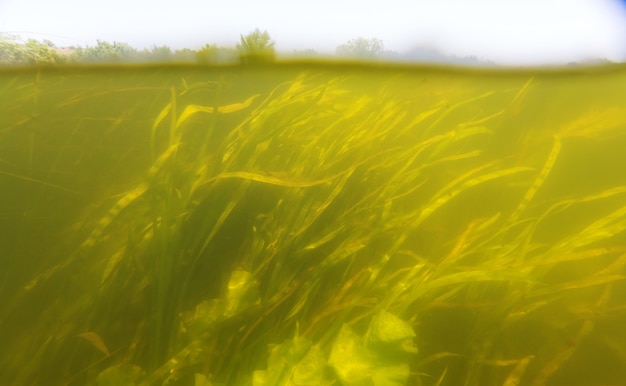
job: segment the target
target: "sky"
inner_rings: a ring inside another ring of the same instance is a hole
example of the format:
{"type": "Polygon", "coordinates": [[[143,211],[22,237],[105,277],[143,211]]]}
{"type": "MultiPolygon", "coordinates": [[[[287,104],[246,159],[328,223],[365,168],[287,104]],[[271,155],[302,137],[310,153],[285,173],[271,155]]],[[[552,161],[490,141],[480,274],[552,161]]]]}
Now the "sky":
{"type": "Polygon", "coordinates": [[[380,39],[386,49],[402,53],[418,48],[435,49],[446,55],[471,56],[501,64],[555,64],[601,58],[617,61],[626,61],[626,0],[335,0],[305,1],[301,0],[105,0],[0,0],[0,33],[51,41],[58,46],[95,46],[97,40],[124,42],[138,49],[166,45],[174,49],[187,48],[196,49],[208,43],[235,47],[241,36],[257,28],[267,31],[275,41],[277,52],[312,49],[322,54],[333,54],[337,46],[359,37],[380,39]]]}

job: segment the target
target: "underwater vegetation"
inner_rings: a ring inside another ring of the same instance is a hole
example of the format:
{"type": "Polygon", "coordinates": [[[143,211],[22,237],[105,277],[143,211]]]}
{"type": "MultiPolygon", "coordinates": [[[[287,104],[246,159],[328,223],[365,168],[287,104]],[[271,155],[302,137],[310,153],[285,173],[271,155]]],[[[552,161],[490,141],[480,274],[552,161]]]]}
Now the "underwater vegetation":
{"type": "Polygon", "coordinates": [[[0,72],[0,220],[3,231],[0,237],[0,383],[15,385],[213,385],[281,386],[286,385],[576,385],[621,384],[626,377],[626,195],[626,109],[626,68],[606,67],[569,70],[486,71],[460,69],[331,65],[278,64],[240,67],[143,67],[16,69],[0,72]]]}

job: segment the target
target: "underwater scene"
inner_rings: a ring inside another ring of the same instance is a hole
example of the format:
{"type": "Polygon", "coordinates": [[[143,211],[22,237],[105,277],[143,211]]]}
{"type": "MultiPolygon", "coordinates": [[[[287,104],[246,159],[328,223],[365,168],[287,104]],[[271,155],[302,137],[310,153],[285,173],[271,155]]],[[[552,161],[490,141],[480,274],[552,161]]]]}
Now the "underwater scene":
{"type": "Polygon", "coordinates": [[[626,67],[620,65],[553,69],[474,69],[356,63],[270,63],[238,66],[92,66],[4,69],[0,70],[0,385],[196,386],[284,386],[288,385],[401,386],[626,385],[626,67]]]}

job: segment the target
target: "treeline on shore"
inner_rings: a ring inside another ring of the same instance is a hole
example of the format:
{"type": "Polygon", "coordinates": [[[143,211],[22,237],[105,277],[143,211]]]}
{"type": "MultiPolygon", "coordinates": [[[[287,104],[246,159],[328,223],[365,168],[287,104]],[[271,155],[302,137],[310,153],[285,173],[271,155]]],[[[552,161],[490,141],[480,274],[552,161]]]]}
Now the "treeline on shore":
{"type": "MultiPolygon", "coordinates": [[[[0,65],[11,66],[104,63],[141,63],[158,62],[214,64],[226,64],[274,61],[278,58],[330,58],[311,49],[294,51],[287,53],[276,53],[275,42],[267,32],[257,29],[245,35],[241,35],[239,43],[234,47],[222,46],[215,44],[207,44],[196,50],[187,48],[174,50],[165,45],[139,50],[126,43],[98,40],[95,46],[80,46],[58,47],[50,40],[23,39],[15,35],[0,34],[0,65]]],[[[385,49],[382,41],[375,38],[358,37],[338,46],[334,58],[345,59],[435,62],[465,65],[493,65],[493,63],[472,56],[463,58],[445,55],[435,50],[419,48],[403,54],[385,49]]]]}

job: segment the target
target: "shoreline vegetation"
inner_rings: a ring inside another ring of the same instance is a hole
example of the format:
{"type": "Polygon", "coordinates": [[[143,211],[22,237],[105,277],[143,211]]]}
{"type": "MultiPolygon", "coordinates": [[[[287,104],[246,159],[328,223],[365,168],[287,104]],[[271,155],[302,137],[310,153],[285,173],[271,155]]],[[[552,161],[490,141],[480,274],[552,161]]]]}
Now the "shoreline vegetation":
{"type": "MultiPolygon", "coordinates": [[[[186,48],[174,50],[165,45],[139,50],[124,42],[97,40],[96,46],[69,46],[59,47],[49,40],[24,39],[17,35],[0,33],[0,66],[46,66],[96,64],[145,64],[149,63],[172,64],[196,64],[223,65],[269,63],[288,61],[356,61],[372,63],[409,64],[423,64],[453,66],[495,68],[504,67],[492,61],[474,56],[459,57],[445,54],[432,47],[420,46],[406,52],[401,53],[384,49],[384,41],[374,38],[358,37],[338,46],[334,55],[319,53],[312,49],[294,50],[290,52],[278,52],[275,48],[275,42],[267,31],[256,30],[240,36],[240,42],[234,47],[207,44],[197,49],[186,48]]],[[[610,60],[598,58],[579,62],[555,63],[554,66],[564,67],[569,66],[611,64],[610,60]]]]}

